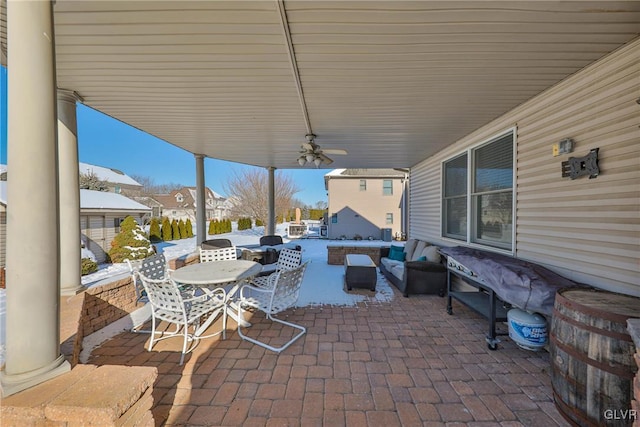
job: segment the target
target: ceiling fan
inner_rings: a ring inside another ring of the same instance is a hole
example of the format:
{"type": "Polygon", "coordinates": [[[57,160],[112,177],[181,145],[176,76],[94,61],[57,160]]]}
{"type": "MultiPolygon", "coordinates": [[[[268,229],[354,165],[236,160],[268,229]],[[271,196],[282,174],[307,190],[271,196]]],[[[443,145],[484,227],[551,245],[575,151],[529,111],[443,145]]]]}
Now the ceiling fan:
{"type": "Polygon", "coordinates": [[[346,155],[347,151],[343,149],[323,149],[313,141],[317,135],[313,134],[307,134],[306,137],[307,142],[302,144],[299,159],[298,157],[298,162],[302,167],[307,163],[313,163],[318,168],[322,163],[329,165],[334,161],[325,155],[327,154],[342,155],[346,155]]]}

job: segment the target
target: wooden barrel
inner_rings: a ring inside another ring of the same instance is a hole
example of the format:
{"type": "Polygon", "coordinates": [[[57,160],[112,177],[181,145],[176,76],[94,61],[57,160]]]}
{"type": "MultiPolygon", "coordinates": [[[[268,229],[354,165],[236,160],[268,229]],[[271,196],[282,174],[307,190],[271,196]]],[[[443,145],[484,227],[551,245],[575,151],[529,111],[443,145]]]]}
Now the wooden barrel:
{"type": "Polygon", "coordinates": [[[556,406],[565,419],[575,426],[632,426],[633,414],[630,410],[633,392],[632,383],[637,367],[633,358],[635,347],[627,330],[627,319],[640,317],[640,298],[594,289],[577,288],[559,290],[556,295],[550,334],[550,345],[553,393],[556,406]]]}

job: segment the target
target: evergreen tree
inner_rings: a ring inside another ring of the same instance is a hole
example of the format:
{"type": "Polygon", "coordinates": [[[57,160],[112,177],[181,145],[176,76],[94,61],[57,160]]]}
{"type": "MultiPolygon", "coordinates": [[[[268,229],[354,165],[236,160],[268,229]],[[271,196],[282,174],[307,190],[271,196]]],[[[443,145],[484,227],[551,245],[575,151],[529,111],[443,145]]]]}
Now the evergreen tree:
{"type": "Polygon", "coordinates": [[[177,240],[181,239],[179,227],[178,223],[174,218],[171,223],[172,236],[172,240],[177,240]]]}
{"type": "Polygon", "coordinates": [[[180,219],[178,223],[179,232],[180,234],[180,238],[183,239],[188,237],[187,235],[185,222],[181,219],[180,219]]]}
{"type": "Polygon", "coordinates": [[[189,238],[194,236],[193,231],[192,224],[189,218],[187,218],[185,226],[186,227],[187,237],[189,237],[189,238]]]}
{"type": "Polygon", "coordinates": [[[149,238],[152,243],[156,243],[162,241],[160,226],[157,219],[155,217],[151,219],[149,233],[149,238]]]}
{"type": "Polygon", "coordinates": [[[128,216],[120,223],[120,231],[111,243],[111,248],[109,251],[109,257],[113,263],[118,263],[122,262],[126,259],[132,260],[143,259],[153,254],[153,249],[148,237],[141,227],[137,223],[133,217],[128,216]]]}
{"type": "Polygon", "coordinates": [[[172,240],[172,228],[168,218],[164,216],[162,226],[162,238],[164,241],[168,241],[172,240]]]}

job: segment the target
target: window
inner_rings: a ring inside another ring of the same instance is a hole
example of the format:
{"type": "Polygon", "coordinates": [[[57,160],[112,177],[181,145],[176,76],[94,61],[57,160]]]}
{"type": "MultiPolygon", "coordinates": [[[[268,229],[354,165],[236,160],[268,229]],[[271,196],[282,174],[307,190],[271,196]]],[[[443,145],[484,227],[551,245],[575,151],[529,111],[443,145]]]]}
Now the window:
{"type": "Polygon", "coordinates": [[[392,180],[388,179],[384,179],[386,180],[383,180],[383,195],[392,195],[393,193],[393,184],[392,180]]]}
{"type": "Polygon", "coordinates": [[[386,213],[386,224],[393,224],[393,213],[386,213]]]}
{"type": "Polygon", "coordinates": [[[331,217],[331,223],[335,224],[336,223],[338,222],[338,217],[337,213],[333,213],[331,217]]]}
{"type": "Polygon", "coordinates": [[[125,218],[114,218],[114,231],[117,233],[121,232],[120,231],[120,225],[124,219],[125,218]]]}
{"type": "Polygon", "coordinates": [[[510,131],[482,145],[475,147],[443,164],[443,203],[442,234],[447,237],[472,243],[504,249],[512,250],[513,246],[512,232],[513,224],[513,177],[514,131],[510,131]]]}
{"type": "Polygon", "coordinates": [[[362,191],[366,191],[366,180],[361,178],[359,186],[361,192],[362,191]]]}
{"type": "Polygon", "coordinates": [[[455,239],[466,240],[467,228],[467,153],[444,163],[444,167],[443,224],[443,235],[455,239]]]}
{"type": "Polygon", "coordinates": [[[182,203],[184,200],[184,198],[182,194],[178,193],[175,196],[176,200],[178,203],[182,203]]]}
{"type": "Polygon", "coordinates": [[[115,185],[114,190],[115,193],[120,194],[121,192],[121,187],[119,185],[115,185]]]}

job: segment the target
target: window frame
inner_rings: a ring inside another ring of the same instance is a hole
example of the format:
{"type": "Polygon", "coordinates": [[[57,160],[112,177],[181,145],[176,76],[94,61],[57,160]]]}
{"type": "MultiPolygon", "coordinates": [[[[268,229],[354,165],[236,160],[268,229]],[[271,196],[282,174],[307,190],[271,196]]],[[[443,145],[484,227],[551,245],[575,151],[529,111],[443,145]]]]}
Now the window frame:
{"type": "Polygon", "coordinates": [[[517,139],[517,127],[511,127],[463,150],[441,161],[441,190],[440,194],[441,220],[440,234],[443,239],[468,246],[515,255],[516,243],[516,179],[517,139]],[[475,153],[480,149],[498,141],[509,135],[511,133],[512,141],[511,166],[512,170],[510,190],[482,191],[474,191],[476,170],[475,159],[475,153]],[[446,213],[446,207],[445,190],[446,186],[445,167],[447,163],[465,155],[467,157],[466,207],[466,232],[464,238],[457,238],[445,233],[446,213]],[[478,196],[511,192],[511,234],[510,243],[501,245],[497,242],[476,237],[478,229],[478,196]]]}
{"type": "Polygon", "coordinates": [[[392,213],[387,212],[385,215],[385,224],[388,225],[393,225],[393,213],[391,212],[392,213]]]}
{"type": "Polygon", "coordinates": [[[365,179],[360,179],[359,184],[359,190],[362,191],[366,191],[367,189],[367,180],[365,179]]]}
{"type": "Polygon", "coordinates": [[[392,196],[393,194],[393,180],[391,179],[383,179],[382,182],[382,195],[385,196],[392,196]],[[390,187],[389,188],[390,192],[388,194],[384,191],[388,188],[385,185],[386,182],[390,183],[390,187]]]}

